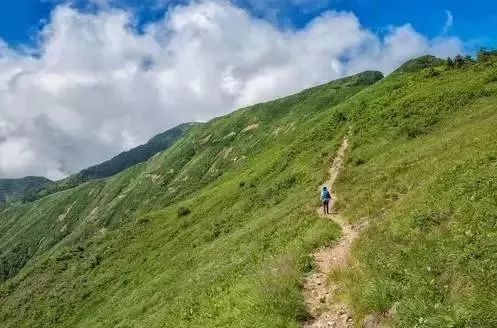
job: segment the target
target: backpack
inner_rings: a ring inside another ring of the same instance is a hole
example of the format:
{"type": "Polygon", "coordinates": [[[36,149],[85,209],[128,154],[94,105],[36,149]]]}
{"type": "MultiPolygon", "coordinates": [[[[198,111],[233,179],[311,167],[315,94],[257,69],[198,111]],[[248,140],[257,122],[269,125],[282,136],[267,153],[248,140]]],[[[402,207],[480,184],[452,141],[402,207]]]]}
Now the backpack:
{"type": "Polygon", "coordinates": [[[329,191],[327,189],[324,193],[323,198],[326,199],[331,199],[331,195],[329,191]]]}

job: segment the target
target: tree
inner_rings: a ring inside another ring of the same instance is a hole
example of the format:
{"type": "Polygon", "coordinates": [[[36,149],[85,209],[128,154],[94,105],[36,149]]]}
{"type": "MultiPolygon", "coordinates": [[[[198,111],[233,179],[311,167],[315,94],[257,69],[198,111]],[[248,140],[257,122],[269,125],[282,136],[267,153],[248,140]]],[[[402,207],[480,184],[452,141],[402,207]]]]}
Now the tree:
{"type": "Polygon", "coordinates": [[[485,48],[481,48],[477,53],[477,59],[476,59],[478,63],[487,63],[495,61],[497,61],[497,50],[486,50],[485,48]]]}
{"type": "Polygon", "coordinates": [[[456,68],[461,68],[463,67],[465,62],[463,57],[461,57],[463,56],[459,54],[455,56],[454,60],[454,64],[456,68]]]}
{"type": "Polygon", "coordinates": [[[480,48],[480,49],[477,53],[477,62],[482,63],[486,62],[488,59],[488,53],[485,48],[480,48]]]}
{"type": "Polygon", "coordinates": [[[470,64],[474,63],[474,59],[471,56],[467,55],[464,57],[464,61],[466,64],[470,64]]]}
{"type": "Polygon", "coordinates": [[[447,60],[447,68],[449,69],[453,69],[455,66],[454,62],[451,57],[448,57],[447,60]]]}

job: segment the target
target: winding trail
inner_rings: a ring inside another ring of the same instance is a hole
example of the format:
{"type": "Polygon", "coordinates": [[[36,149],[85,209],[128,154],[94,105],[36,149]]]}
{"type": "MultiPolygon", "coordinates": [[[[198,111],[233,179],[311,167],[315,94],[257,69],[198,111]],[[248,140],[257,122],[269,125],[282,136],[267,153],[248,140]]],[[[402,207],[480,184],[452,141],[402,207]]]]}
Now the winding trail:
{"type": "MultiPolygon", "coordinates": [[[[331,219],[340,225],[342,234],[339,241],[329,246],[316,251],[313,255],[317,267],[315,271],[306,277],[303,284],[303,293],[306,304],[312,316],[310,320],[304,323],[303,328],[323,328],[328,327],[343,328],[354,327],[354,319],[351,314],[346,305],[341,303],[336,299],[336,295],[340,288],[338,284],[329,281],[327,278],[331,272],[344,266],[345,264],[352,244],[358,235],[358,229],[348,223],[338,214],[324,215],[321,207],[317,209],[320,216],[327,219],[331,219]]],[[[343,165],[344,156],[348,147],[348,140],[345,138],[329,171],[329,179],[323,184],[330,188],[332,194],[332,198],[336,199],[334,192],[333,186],[343,165]]]]}

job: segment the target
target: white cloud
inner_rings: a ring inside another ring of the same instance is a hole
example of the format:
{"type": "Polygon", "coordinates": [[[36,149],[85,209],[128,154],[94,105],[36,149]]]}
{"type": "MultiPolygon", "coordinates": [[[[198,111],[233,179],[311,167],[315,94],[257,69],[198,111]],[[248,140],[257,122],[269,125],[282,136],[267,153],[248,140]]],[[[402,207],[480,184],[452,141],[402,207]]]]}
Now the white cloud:
{"type": "Polygon", "coordinates": [[[211,0],[176,7],[162,20],[147,26],[141,34],[133,28],[133,16],[128,12],[109,8],[92,13],[83,13],[64,5],[58,6],[41,35],[39,55],[29,56],[0,43],[0,176],[45,175],[58,178],[110,157],[123,149],[145,141],[154,134],[182,122],[208,119],[245,105],[288,94],[313,85],[367,69],[379,69],[387,73],[409,58],[427,53],[446,55],[461,52],[461,42],[455,38],[428,39],[418,33],[409,25],[394,27],[382,38],[363,28],[355,15],[345,12],[328,12],[316,18],[302,30],[282,30],[263,20],[252,17],[246,12],[227,2],[211,0]]]}
{"type": "Polygon", "coordinates": [[[454,22],[454,18],[451,12],[452,11],[446,10],[445,12],[447,17],[443,29],[442,34],[446,34],[452,27],[454,22]]]}
{"type": "Polygon", "coordinates": [[[10,138],[0,143],[0,170],[4,170],[7,169],[16,172],[17,170],[22,171],[23,168],[36,158],[30,149],[29,144],[29,139],[23,138],[10,138]],[[13,157],[17,160],[13,161],[10,161],[10,157],[13,157]]]}

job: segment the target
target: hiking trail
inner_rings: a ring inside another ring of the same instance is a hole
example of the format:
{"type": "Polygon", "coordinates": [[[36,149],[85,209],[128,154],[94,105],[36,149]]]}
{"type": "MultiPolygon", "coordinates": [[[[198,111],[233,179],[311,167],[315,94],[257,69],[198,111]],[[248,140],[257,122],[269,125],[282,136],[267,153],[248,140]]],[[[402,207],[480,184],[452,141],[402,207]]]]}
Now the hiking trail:
{"type": "MultiPolygon", "coordinates": [[[[326,328],[330,327],[339,328],[345,328],[354,327],[354,319],[346,305],[339,302],[336,298],[337,293],[340,289],[339,285],[327,279],[331,272],[344,266],[346,262],[350,249],[351,245],[358,235],[358,228],[348,223],[342,218],[340,214],[334,213],[328,215],[324,215],[321,207],[316,209],[321,217],[334,220],[341,228],[341,238],[336,242],[315,252],[313,255],[316,265],[316,270],[305,278],[303,285],[303,293],[306,304],[312,316],[312,318],[302,324],[304,328],[326,328]]],[[[334,192],[333,186],[343,164],[345,153],[348,147],[348,141],[346,137],[337,153],[329,172],[329,178],[324,185],[328,186],[332,195],[332,199],[336,201],[336,196],[334,192]]]]}

